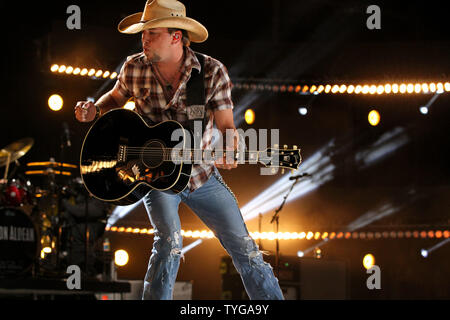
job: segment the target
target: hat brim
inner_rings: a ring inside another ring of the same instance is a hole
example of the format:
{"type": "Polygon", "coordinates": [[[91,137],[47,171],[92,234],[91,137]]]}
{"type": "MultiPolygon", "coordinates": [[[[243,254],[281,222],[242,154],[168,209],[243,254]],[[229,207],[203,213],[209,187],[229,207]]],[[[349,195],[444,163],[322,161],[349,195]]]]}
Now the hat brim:
{"type": "Polygon", "coordinates": [[[174,28],[186,30],[189,35],[190,41],[200,43],[206,41],[208,37],[208,31],[204,26],[192,18],[184,17],[167,17],[155,19],[145,22],[141,22],[142,12],[128,16],[119,23],[118,28],[119,32],[127,34],[136,34],[146,29],[159,28],[174,28]]]}

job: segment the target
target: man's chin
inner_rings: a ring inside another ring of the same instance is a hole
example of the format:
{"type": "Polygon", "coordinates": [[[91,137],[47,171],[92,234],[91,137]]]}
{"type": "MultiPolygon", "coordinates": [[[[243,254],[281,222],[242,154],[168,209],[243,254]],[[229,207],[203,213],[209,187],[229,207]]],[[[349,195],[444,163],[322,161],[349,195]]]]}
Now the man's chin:
{"type": "Polygon", "coordinates": [[[158,55],[156,55],[152,52],[151,52],[144,50],[144,53],[148,61],[154,63],[152,62],[156,62],[160,61],[160,59],[158,55]]]}

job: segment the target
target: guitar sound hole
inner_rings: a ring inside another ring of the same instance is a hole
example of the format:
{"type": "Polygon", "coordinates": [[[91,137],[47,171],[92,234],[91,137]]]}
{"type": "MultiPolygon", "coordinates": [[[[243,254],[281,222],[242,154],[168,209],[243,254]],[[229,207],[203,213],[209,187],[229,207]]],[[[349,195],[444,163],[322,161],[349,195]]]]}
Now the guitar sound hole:
{"type": "Polygon", "coordinates": [[[144,147],[143,151],[141,155],[142,162],[146,167],[150,168],[154,168],[158,167],[163,163],[164,159],[164,144],[158,141],[149,141],[144,147]]]}

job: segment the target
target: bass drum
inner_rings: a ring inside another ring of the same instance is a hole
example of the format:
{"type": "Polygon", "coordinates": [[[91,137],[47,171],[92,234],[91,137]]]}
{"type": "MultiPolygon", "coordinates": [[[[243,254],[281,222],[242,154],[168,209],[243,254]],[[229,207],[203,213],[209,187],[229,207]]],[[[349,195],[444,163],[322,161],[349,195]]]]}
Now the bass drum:
{"type": "Polygon", "coordinates": [[[38,235],[34,224],[29,216],[20,209],[12,207],[0,207],[0,277],[3,278],[25,277],[31,275],[31,270],[34,262],[36,261],[38,252],[38,235]]]}

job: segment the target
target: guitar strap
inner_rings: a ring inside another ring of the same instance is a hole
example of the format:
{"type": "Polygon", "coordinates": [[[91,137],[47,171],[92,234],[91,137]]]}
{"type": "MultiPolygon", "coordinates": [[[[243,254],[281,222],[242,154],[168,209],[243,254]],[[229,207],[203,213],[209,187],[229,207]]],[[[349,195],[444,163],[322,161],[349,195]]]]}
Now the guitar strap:
{"type": "Polygon", "coordinates": [[[202,135],[205,131],[208,119],[209,119],[206,108],[206,97],[204,79],[204,57],[202,54],[195,52],[197,58],[201,66],[200,71],[196,69],[192,69],[190,78],[186,85],[186,109],[188,121],[185,125],[192,133],[196,135],[194,139],[196,149],[201,147],[201,143],[202,135]],[[201,127],[201,133],[199,130],[201,127]]]}

